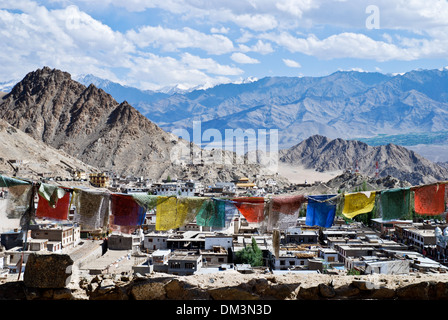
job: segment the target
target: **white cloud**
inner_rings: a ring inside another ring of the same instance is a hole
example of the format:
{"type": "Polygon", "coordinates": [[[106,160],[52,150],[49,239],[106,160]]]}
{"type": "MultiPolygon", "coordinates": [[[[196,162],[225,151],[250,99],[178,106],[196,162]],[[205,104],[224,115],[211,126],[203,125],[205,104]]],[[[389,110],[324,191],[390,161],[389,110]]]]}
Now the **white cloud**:
{"type": "MultiPolygon", "coordinates": [[[[150,53],[133,58],[133,66],[130,70],[127,81],[131,85],[138,86],[144,89],[156,90],[168,86],[180,86],[185,89],[195,87],[199,85],[209,86],[218,84],[231,82],[231,79],[223,75],[213,76],[208,75],[206,71],[217,65],[210,60],[202,61],[196,57],[189,55],[185,56],[180,60],[169,57],[164,57],[150,53]],[[199,62],[201,65],[201,69],[196,68],[199,62]]],[[[239,73],[235,69],[232,73],[239,73]]],[[[220,73],[226,73],[224,70],[220,73]]]]}
{"type": "Polygon", "coordinates": [[[278,24],[277,20],[273,16],[266,14],[258,14],[252,15],[248,14],[236,15],[228,13],[223,15],[223,17],[228,17],[226,21],[231,21],[235,23],[239,26],[248,28],[257,31],[265,31],[270,30],[276,28],[278,24]]]}
{"type": "Polygon", "coordinates": [[[204,70],[211,74],[224,75],[228,76],[239,75],[243,73],[241,69],[219,64],[211,58],[203,58],[193,55],[189,53],[184,53],[180,56],[182,56],[181,62],[187,66],[191,68],[200,70],[204,70]]]}
{"type": "Polygon", "coordinates": [[[143,26],[137,31],[133,30],[127,31],[127,37],[133,41],[135,45],[141,48],[152,46],[156,48],[160,47],[163,51],[178,51],[179,49],[192,48],[199,48],[211,54],[220,54],[229,53],[235,49],[231,40],[223,35],[217,34],[208,35],[188,27],[185,27],[181,30],[170,29],[159,26],[155,27],[151,26],[143,26]]]}
{"type": "Polygon", "coordinates": [[[284,0],[280,1],[276,1],[276,8],[282,11],[295,16],[301,18],[304,12],[310,10],[310,9],[318,7],[318,2],[320,1],[312,0],[284,0]]]}
{"type": "Polygon", "coordinates": [[[29,1],[26,6],[22,0],[15,9],[12,5],[10,9],[23,10],[20,14],[0,9],[0,41],[2,45],[0,52],[0,58],[2,65],[1,78],[21,76],[35,69],[45,65],[63,69],[73,73],[80,73],[93,72],[112,75],[107,69],[118,63],[122,65],[126,64],[127,54],[134,51],[132,43],[126,40],[124,36],[82,12],[78,11],[76,7],[70,7],[59,10],[48,10],[29,1]],[[75,14],[77,19],[72,19],[75,14]]]}
{"type": "Polygon", "coordinates": [[[236,52],[231,55],[231,59],[236,62],[238,63],[245,64],[255,64],[260,63],[260,61],[256,59],[250,57],[243,53],[239,52],[236,52]]]}
{"type": "Polygon", "coordinates": [[[212,27],[210,30],[211,33],[218,33],[227,34],[229,32],[229,28],[227,28],[223,27],[219,28],[212,27]]]}
{"type": "Polygon", "coordinates": [[[333,35],[321,40],[316,37],[311,35],[306,38],[295,37],[288,33],[284,32],[280,34],[269,33],[261,36],[284,47],[291,52],[298,52],[317,57],[321,59],[348,58],[371,59],[379,61],[386,61],[395,59],[409,61],[419,57],[419,52],[418,48],[401,48],[394,44],[387,43],[382,41],[377,41],[363,34],[349,32],[333,35]]]}
{"type": "Polygon", "coordinates": [[[274,50],[269,42],[264,42],[260,40],[258,40],[256,44],[251,46],[240,44],[239,47],[241,51],[246,52],[251,52],[249,51],[256,52],[262,54],[268,54],[274,52],[274,50]]]}
{"type": "Polygon", "coordinates": [[[287,59],[282,59],[285,65],[292,68],[301,68],[301,67],[300,63],[297,62],[293,60],[287,59]]]}
{"type": "Polygon", "coordinates": [[[232,81],[230,77],[243,75],[243,70],[218,63],[210,58],[204,58],[180,51],[179,57],[165,57],[144,52],[144,46],[160,46],[167,50],[175,50],[186,48],[202,49],[207,52],[221,54],[233,51],[233,44],[229,39],[219,34],[207,35],[190,28],[179,30],[149,27],[141,33],[133,31],[123,34],[102,23],[74,6],[63,9],[49,10],[32,2],[19,1],[16,6],[11,2],[10,8],[17,11],[0,10],[0,40],[2,47],[0,58],[2,65],[0,72],[0,79],[14,79],[21,78],[29,72],[44,66],[61,69],[75,75],[90,73],[118,82],[113,70],[120,68],[122,76],[126,74],[128,78],[119,82],[139,87],[143,84],[160,87],[168,85],[182,84],[187,87],[207,84],[214,84],[232,81]],[[155,31],[162,34],[155,35],[155,31]]]}

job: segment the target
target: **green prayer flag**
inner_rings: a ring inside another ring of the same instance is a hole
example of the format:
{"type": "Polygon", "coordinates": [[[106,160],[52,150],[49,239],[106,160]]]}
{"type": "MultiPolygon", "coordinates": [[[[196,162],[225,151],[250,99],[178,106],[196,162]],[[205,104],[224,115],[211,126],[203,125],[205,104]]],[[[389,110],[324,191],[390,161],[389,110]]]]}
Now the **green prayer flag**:
{"type": "Polygon", "coordinates": [[[152,209],[156,208],[157,204],[157,201],[159,196],[155,195],[141,194],[132,194],[132,196],[134,199],[138,204],[140,206],[146,209],[146,211],[150,211],[152,209]]]}
{"type": "Polygon", "coordinates": [[[225,216],[226,212],[225,207],[225,202],[213,199],[207,199],[203,204],[196,217],[196,221],[197,225],[202,226],[206,226],[210,227],[221,228],[225,227],[225,216]]]}
{"type": "Polygon", "coordinates": [[[392,189],[381,191],[380,198],[380,207],[382,215],[382,220],[396,220],[404,217],[408,215],[410,207],[410,188],[399,188],[395,189],[392,189]]]}
{"type": "Polygon", "coordinates": [[[32,183],[25,181],[17,179],[4,176],[0,175],[0,187],[11,187],[19,185],[27,185],[32,183]]]}

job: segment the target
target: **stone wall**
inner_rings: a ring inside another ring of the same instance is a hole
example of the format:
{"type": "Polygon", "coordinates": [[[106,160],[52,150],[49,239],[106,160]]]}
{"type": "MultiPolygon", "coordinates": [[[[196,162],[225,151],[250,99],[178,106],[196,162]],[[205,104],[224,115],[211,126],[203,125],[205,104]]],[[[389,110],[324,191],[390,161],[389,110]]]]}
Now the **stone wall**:
{"type": "Polygon", "coordinates": [[[298,283],[276,283],[275,279],[254,278],[246,282],[231,286],[222,286],[204,287],[189,282],[187,277],[160,277],[154,278],[143,276],[134,277],[120,276],[97,275],[88,279],[84,278],[80,280],[77,288],[34,288],[26,287],[23,281],[11,282],[0,285],[0,299],[5,300],[247,300],[402,300],[448,300],[448,283],[443,281],[425,281],[403,284],[395,288],[389,288],[369,281],[352,279],[349,283],[335,287],[330,283],[323,283],[313,286],[303,286],[298,283]]]}
{"type": "Polygon", "coordinates": [[[278,275],[262,272],[251,274],[242,274],[236,271],[188,276],[178,276],[155,272],[143,276],[137,273],[133,276],[104,274],[80,276],[72,272],[73,260],[67,255],[42,254],[34,253],[29,256],[24,275],[24,281],[13,281],[0,285],[0,300],[238,300],[416,300],[448,300],[448,274],[416,274],[407,276],[391,275],[368,275],[362,276],[315,274],[306,274],[298,275],[286,274],[278,275]]]}

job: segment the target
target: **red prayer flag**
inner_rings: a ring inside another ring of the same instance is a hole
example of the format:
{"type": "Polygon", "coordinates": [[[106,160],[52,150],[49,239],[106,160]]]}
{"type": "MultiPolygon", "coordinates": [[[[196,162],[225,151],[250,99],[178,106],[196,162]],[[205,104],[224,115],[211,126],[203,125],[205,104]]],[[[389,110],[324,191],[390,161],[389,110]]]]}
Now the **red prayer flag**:
{"type": "Polygon", "coordinates": [[[431,185],[419,187],[414,190],[414,208],[416,213],[422,215],[437,215],[442,214],[445,210],[445,184],[434,184],[436,185],[431,185]]]}
{"type": "Polygon", "coordinates": [[[249,222],[254,223],[258,223],[264,221],[264,197],[242,197],[240,198],[236,198],[232,199],[234,204],[241,213],[246,219],[249,222]]]}
{"type": "Polygon", "coordinates": [[[71,196],[70,192],[66,192],[64,196],[58,200],[55,208],[52,207],[47,200],[40,195],[38,197],[38,205],[36,211],[36,217],[41,218],[47,218],[57,220],[67,220],[68,216],[70,201],[70,196],[71,196]]]}

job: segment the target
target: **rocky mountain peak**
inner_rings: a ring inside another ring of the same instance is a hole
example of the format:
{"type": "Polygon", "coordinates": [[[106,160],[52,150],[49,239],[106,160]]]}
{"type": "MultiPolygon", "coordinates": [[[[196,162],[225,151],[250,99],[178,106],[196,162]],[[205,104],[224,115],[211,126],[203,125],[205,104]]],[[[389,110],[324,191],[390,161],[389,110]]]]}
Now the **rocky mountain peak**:
{"type": "Polygon", "coordinates": [[[391,176],[415,185],[447,180],[448,174],[448,170],[445,168],[428,160],[414,152],[403,147],[394,144],[390,144],[374,147],[356,140],[330,139],[320,136],[314,135],[292,147],[279,152],[279,160],[284,163],[302,166],[307,169],[314,169],[320,172],[346,170],[354,172],[357,170],[361,173],[371,176],[375,176],[376,170],[376,163],[378,163],[379,177],[391,176]]]}

